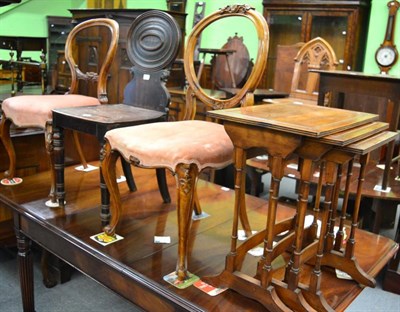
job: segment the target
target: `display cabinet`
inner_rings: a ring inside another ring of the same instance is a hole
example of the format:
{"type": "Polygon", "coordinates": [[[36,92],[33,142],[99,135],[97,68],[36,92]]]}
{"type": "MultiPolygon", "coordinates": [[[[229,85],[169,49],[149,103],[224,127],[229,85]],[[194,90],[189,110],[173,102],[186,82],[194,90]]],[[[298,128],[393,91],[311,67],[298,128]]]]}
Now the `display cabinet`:
{"type": "Polygon", "coordinates": [[[371,4],[371,0],[338,0],[334,1],[318,0],[263,0],[263,13],[267,21],[270,28],[270,48],[268,60],[268,68],[263,82],[264,86],[272,88],[274,80],[274,74],[276,59],[276,49],[277,45],[290,45],[299,42],[306,42],[318,36],[323,38],[328,41],[333,48],[339,61],[339,65],[338,69],[349,70],[362,71],[368,30],[368,24],[371,4]]]}

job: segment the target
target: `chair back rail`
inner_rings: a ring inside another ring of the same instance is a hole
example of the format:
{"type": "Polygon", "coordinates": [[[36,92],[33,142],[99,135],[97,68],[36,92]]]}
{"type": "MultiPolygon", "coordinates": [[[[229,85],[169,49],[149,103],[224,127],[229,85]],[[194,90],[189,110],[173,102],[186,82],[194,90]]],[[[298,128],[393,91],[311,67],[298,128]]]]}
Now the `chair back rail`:
{"type": "Polygon", "coordinates": [[[98,18],[96,19],[91,19],[83,22],[74,27],[67,38],[65,46],[65,59],[69,66],[71,73],[71,85],[68,93],[73,94],[79,94],[79,80],[82,80],[97,83],[97,97],[102,104],[108,103],[107,90],[107,77],[117,51],[117,46],[119,35],[119,24],[114,20],[106,18],[98,18]],[[78,36],[82,35],[82,31],[96,26],[109,28],[110,34],[110,42],[107,44],[108,48],[106,55],[101,64],[97,63],[99,62],[100,45],[103,43],[99,37],[90,39],[96,42],[90,49],[89,53],[91,54],[97,66],[93,66],[97,69],[100,65],[100,71],[98,72],[82,70],[79,65],[79,57],[77,54],[78,49],[76,47],[82,39],[78,36]]]}
{"type": "Polygon", "coordinates": [[[200,21],[193,29],[187,41],[186,53],[184,61],[184,66],[185,74],[187,78],[189,86],[186,95],[186,103],[185,120],[194,119],[196,112],[196,98],[212,109],[218,109],[229,108],[241,105],[252,105],[254,102],[253,92],[258,85],[266,68],[269,42],[269,30],[265,20],[259,18],[260,13],[254,10],[249,5],[229,5],[212,14],[207,18],[200,21]],[[240,16],[250,19],[253,23],[256,29],[258,41],[258,51],[255,63],[252,71],[243,86],[233,97],[226,99],[221,99],[215,98],[205,92],[200,85],[194,65],[194,52],[197,41],[203,30],[209,25],[220,19],[231,17],[232,16],[240,16]]]}

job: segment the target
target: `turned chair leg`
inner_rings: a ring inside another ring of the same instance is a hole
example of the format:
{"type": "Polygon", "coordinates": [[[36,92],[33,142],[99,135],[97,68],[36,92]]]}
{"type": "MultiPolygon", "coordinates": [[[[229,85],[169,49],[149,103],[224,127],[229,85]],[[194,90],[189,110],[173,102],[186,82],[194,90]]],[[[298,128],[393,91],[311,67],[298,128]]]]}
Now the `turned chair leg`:
{"type": "Polygon", "coordinates": [[[121,164],[123,171],[123,175],[124,173],[127,183],[128,187],[131,192],[135,192],[137,189],[137,187],[135,183],[131,168],[131,164],[121,157],[121,164]]]}
{"type": "Polygon", "coordinates": [[[197,188],[195,189],[194,198],[194,211],[196,216],[199,216],[203,213],[201,207],[200,202],[198,198],[197,188]]]}
{"type": "Polygon", "coordinates": [[[9,168],[4,174],[5,178],[11,180],[15,177],[16,167],[16,155],[13,143],[12,142],[10,134],[10,128],[12,123],[10,119],[7,119],[5,115],[2,115],[2,118],[0,124],[0,138],[3,144],[8,156],[9,160],[9,168]]]}
{"type": "Polygon", "coordinates": [[[45,135],[45,144],[46,150],[48,157],[50,170],[51,180],[51,186],[49,196],[51,203],[51,205],[56,205],[57,203],[56,190],[56,177],[54,163],[54,155],[53,134],[53,129],[52,125],[49,121],[47,124],[46,122],[45,135]]]}
{"type": "Polygon", "coordinates": [[[87,169],[88,167],[88,165],[83,152],[82,147],[79,140],[79,135],[77,131],[73,131],[73,137],[75,145],[75,147],[78,153],[80,161],[84,169],[87,169]]]}
{"type": "Polygon", "coordinates": [[[178,245],[178,256],[176,274],[179,280],[184,280],[188,278],[187,263],[188,244],[190,227],[191,226],[192,216],[194,206],[196,190],[196,186],[199,175],[198,167],[194,164],[187,165],[185,164],[179,164],[175,170],[177,177],[177,203],[178,225],[178,236],[179,240],[178,245]]]}
{"type": "Polygon", "coordinates": [[[166,179],[166,169],[164,168],[158,168],[157,167],[156,172],[157,181],[160,193],[163,199],[163,202],[165,203],[169,203],[172,201],[171,200],[166,179]]]}

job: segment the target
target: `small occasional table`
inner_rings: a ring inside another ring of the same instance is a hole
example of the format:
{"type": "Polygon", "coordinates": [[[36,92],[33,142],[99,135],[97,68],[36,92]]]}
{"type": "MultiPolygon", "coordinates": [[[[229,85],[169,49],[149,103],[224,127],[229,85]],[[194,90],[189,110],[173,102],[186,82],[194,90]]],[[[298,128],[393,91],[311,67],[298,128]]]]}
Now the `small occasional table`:
{"type": "MultiPolygon", "coordinates": [[[[374,279],[362,270],[354,256],[355,242],[355,231],[357,227],[358,209],[354,209],[346,244],[344,230],[345,214],[341,214],[340,218],[336,218],[336,211],[342,177],[347,166],[346,181],[350,182],[354,158],[359,157],[361,164],[356,202],[355,206],[359,205],[364,171],[369,152],[392,141],[397,137],[397,133],[387,131],[387,123],[376,123],[377,115],[359,112],[317,106],[286,103],[278,103],[228,109],[208,112],[209,116],[222,121],[226,130],[234,145],[235,183],[235,206],[232,230],[231,249],[227,257],[224,271],[219,275],[202,279],[215,286],[228,287],[263,304],[269,311],[288,311],[288,309],[299,311],[333,311],[320,291],[321,278],[323,266],[333,267],[347,273],[358,283],[373,287],[375,283],[374,279]],[[249,233],[246,241],[239,245],[237,240],[238,220],[245,213],[245,173],[246,159],[256,149],[261,149],[260,153],[267,152],[270,161],[271,175],[267,218],[265,228],[253,235],[249,233]],[[280,183],[283,177],[286,160],[293,154],[301,158],[299,194],[296,217],[280,222],[276,222],[280,183]],[[313,168],[320,163],[319,193],[311,216],[312,224],[306,227],[306,221],[310,183],[313,178],[313,168]],[[263,243],[263,254],[257,265],[255,276],[249,276],[240,271],[247,251],[263,243]],[[290,250],[283,278],[276,279],[273,262],[279,255],[285,255],[290,250]],[[312,272],[306,276],[301,273],[309,260],[313,266],[312,272]],[[319,201],[323,185],[325,186],[324,201],[321,206],[319,201]],[[337,223],[339,229],[335,234],[334,227],[337,223]]],[[[348,199],[349,191],[347,185],[344,197],[348,199]]]]}
{"type": "MultiPolygon", "coordinates": [[[[107,105],[103,105],[79,107],[53,109],[54,157],[54,163],[56,179],[56,196],[60,207],[64,207],[65,203],[64,164],[64,154],[63,129],[69,129],[93,135],[96,137],[100,144],[100,151],[102,149],[106,132],[112,129],[143,124],[165,120],[166,116],[165,112],[144,109],[124,104],[111,104],[107,105]]],[[[107,223],[109,216],[109,194],[103,179],[102,173],[100,168],[101,209],[101,217],[103,224],[107,223]]],[[[130,178],[130,173],[127,178],[130,189],[134,190],[134,182],[130,178]]]]}

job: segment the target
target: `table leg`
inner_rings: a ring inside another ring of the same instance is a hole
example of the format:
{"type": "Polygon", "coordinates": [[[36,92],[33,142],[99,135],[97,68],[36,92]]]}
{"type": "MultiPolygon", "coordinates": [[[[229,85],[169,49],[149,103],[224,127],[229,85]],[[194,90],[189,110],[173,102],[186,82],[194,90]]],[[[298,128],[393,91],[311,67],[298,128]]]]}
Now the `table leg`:
{"type": "MultiPolygon", "coordinates": [[[[365,175],[365,168],[368,156],[369,155],[361,155],[360,160],[361,166],[358,181],[357,193],[354,208],[350,233],[344,252],[335,250],[333,250],[333,245],[329,243],[329,236],[327,236],[324,254],[321,260],[321,264],[327,266],[340,270],[348,274],[356,281],[361,284],[371,287],[375,287],[376,283],[374,279],[363,270],[358,264],[357,260],[354,256],[355,238],[355,232],[358,225],[358,214],[361,198],[361,191],[365,175]]],[[[330,214],[334,213],[333,208],[331,208],[330,214]]],[[[321,235],[325,235],[324,234],[321,230],[321,235]]],[[[337,157],[341,156],[337,153],[337,157]]]]}
{"type": "Polygon", "coordinates": [[[16,233],[17,238],[18,258],[18,262],[21,292],[23,307],[23,312],[35,312],[34,294],[33,263],[33,257],[31,251],[31,241],[24,234],[17,230],[16,233]]]}
{"type": "Polygon", "coordinates": [[[266,236],[264,240],[264,253],[260,261],[259,265],[262,269],[261,274],[261,287],[266,288],[271,285],[272,277],[273,245],[275,223],[276,221],[276,214],[279,196],[279,189],[281,180],[283,176],[283,171],[284,163],[282,158],[273,156],[271,158],[271,181],[269,193],[268,211],[266,229],[266,236]]]}
{"type": "Polygon", "coordinates": [[[312,160],[308,159],[304,159],[302,163],[301,170],[301,176],[299,197],[298,201],[297,210],[297,214],[295,228],[295,235],[294,248],[293,253],[291,259],[288,264],[286,271],[285,278],[287,281],[289,289],[294,290],[298,287],[299,280],[300,264],[301,266],[300,259],[302,248],[304,232],[304,224],[308,203],[308,199],[310,186],[310,182],[312,169],[312,160]]]}
{"type": "Polygon", "coordinates": [[[340,219],[338,232],[336,234],[334,249],[337,251],[340,251],[342,247],[345,233],[344,231],[344,227],[346,218],[347,208],[349,200],[350,190],[350,185],[352,181],[353,160],[351,160],[348,165],[346,181],[345,192],[344,190],[343,202],[340,219]]]}
{"type": "Polygon", "coordinates": [[[275,283],[274,285],[278,294],[290,308],[296,311],[316,311],[306,300],[299,286],[300,272],[304,260],[303,251],[304,227],[305,217],[307,210],[311,176],[313,165],[313,161],[307,158],[303,158],[300,173],[301,178],[300,183],[300,189],[298,197],[297,212],[296,212],[294,232],[293,251],[290,259],[286,267],[284,280],[283,283],[275,283]]]}
{"type": "Polygon", "coordinates": [[[320,233],[318,239],[318,243],[313,271],[310,276],[310,280],[308,288],[303,288],[302,292],[307,301],[318,311],[333,311],[333,310],[326,301],[320,290],[322,276],[321,261],[324,252],[325,234],[327,230],[332,196],[334,192],[334,186],[335,176],[334,178],[335,166],[331,163],[323,163],[320,167],[320,174],[317,192],[317,197],[318,199],[315,204],[314,213],[314,219],[312,227],[314,237],[317,237],[317,230],[318,226],[316,220],[318,218],[319,210],[319,198],[322,192],[322,182],[324,177],[326,181],[326,187],[325,200],[323,204],[321,216],[321,224],[320,233]]]}
{"type": "Polygon", "coordinates": [[[358,178],[357,193],[354,206],[351,228],[349,236],[347,240],[345,253],[345,257],[350,259],[354,257],[355,239],[355,232],[358,227],[358,218],[361,200],[361,195],[363,183],[365,178],[366,166],[368,159],[368,155],[362,155],[360,158],[360,165],[361,165],[359,174],[358,178]]]}
{"type": "MultiPolygon", "coordinates": [[[[328,231],[326,234],[325,249],[327,251],[331,251],[333,248],[335,240],[335,234],[334,229],[336,222],[337,208],[340,190],[341,179],[342,177],[343,167],[341,163],[336,165],[329,162],[329,164],[332,164],[332,171],[335,171],[336,166],[336,182],[334,182],[333,193],[331,200],[328,225],[327,227],[328,231]]],[[[332,177],[334,174],[332,172],[332,177]]]]}

